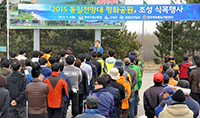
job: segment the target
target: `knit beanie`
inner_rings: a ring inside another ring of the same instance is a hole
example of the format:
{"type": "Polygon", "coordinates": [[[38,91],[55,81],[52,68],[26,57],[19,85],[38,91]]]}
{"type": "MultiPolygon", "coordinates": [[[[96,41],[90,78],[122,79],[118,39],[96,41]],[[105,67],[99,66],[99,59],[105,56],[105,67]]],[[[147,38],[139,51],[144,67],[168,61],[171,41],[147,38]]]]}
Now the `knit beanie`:
{"type": "Polygon", "coordinates": [[[175,73],[176,72],[172,69],[167,69],[166,73],[164,74],[166,74],[170,77],[174,77],[175,73]]]}
{"type": "Polygon", "coordinates": [[[180,89],[176,91],[172,96],[172,100],[176,101],[180,103],[183,103],[185,100],[186,99],[184,94],[182,90],[181,91],[180,89]]]}

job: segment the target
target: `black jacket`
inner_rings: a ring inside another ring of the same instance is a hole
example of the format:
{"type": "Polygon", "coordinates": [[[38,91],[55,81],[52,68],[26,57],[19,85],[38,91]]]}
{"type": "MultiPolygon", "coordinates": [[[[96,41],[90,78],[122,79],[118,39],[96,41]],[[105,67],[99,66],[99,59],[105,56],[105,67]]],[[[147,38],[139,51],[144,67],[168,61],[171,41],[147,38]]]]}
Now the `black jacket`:
{"type": "Polygon", "coordinates": [[[88,85],[88,80],[86,71],[85,71],[81,69],[82,75],[82,80],[79,84],[79,94],[84,94],[84,92],[87,96],[89,94],[88,85]]]}
{"type": "Polygon", "coordinates": [[[9,116],[7,110],[7,109],[10,104],[10,96],[9,91],[5,89],[2,87],[0,87],[0,115],[1,113],[0,118],[9,118],[9,116]]]}
{"type": "Polygon", "coordinates": [[[124,86],[120,83],[116,82],[116,80],[112,80],[111,84],[110,82],[110,86],[111,86],[118,89],[120,94],[120,100],[124,99],[125,97],[125,90],[124,86]]]}
{"type": "Polygon", "coordinates": [[[187,72],[188,74],[188,78],[192,70],[196,69],[196,68],[195,64],[191,64],[188,68],[187,72]]]}
{"type": "Polygon", "coordinates": [[[10,93],[10,103],[13,100],[15,100],[17,104],[17,106],[26,106],[26,101],[25,92],[27,83],[27,79],[21,72],[17,71],[13,71],[13,73],[7,77],[7,82],[6,89],[8,89],[10,93]]]}
{"type": "Polygon", "coordinates": [[[115,108],[114,112],[110,113],[109,117],[110,115],[114,118],[119,118],[117,116],[121,115],[120,114],[120,112],[118,115],[118,109],[122,110],[121,109],[122,103],[120,99],[120,94],[118,89],[113,87],[109,85],[107,85],[107,88],[106,88],[108,92],[109,92],[113,95],[114,99],[114,104],[115,104],[114,108],[115,108]]]}
{"type": "Polygon", "coordinates": [[[162,86],[151,86],[151,87],[147,89],[144,93],[143,99],[144,101],[144,105],[145,115],[151,117],[153,117],[155,114],[155,109],[160,103],[164,98],[161,96],[160,97],[160,93],[162,93],[164,87],[162,86]]]}
{"type": "Polygon", "coordinates": [[[98,77],[101,73],[101,63],[96,60],[97,59],[92,59],[91,62],[93,64],[97,67],[98,75],[98,77]]]}

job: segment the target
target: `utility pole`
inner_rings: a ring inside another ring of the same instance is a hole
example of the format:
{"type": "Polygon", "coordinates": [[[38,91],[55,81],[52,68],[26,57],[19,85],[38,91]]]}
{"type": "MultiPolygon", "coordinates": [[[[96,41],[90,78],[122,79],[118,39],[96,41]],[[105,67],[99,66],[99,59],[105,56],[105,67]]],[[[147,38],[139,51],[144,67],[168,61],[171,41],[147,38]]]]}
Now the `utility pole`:
{"type": "MultiPolygon", "coordinates": [[[[173,51],[174,53],[173,48],[173,29],[174,25],[173,27],[173,20],[172,23],[172,28],[171,41],[171,53],[172,57],[174,54],[173,51]]],[[[176,3],[172,0],[171,0],[170,4],[174,4],[173,5],[176,3]]]]}
{"type": "MultiPolygon", "coordinates": [[[[144,46],[143,48],[144,40],[144,19],[142,22],[142,45],[141,58],[141,62],[143,65],[144,61],[144,46]]],[[[144,0],[143,1],[143,5],[148,5],[148,3],[144,0]]]]}

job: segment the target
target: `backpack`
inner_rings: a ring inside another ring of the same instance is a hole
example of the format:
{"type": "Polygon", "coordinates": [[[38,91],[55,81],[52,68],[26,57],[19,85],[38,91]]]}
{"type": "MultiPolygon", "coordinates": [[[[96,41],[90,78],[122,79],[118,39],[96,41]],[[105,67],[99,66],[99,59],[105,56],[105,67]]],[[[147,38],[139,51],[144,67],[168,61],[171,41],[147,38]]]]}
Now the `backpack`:
{"type": "Polygon", "coordinates": [[[124,71],[123,76],[125,77],[126,81],[128,81],[130,83],[128,75],[128,72],[126,71],[124,71]]]}

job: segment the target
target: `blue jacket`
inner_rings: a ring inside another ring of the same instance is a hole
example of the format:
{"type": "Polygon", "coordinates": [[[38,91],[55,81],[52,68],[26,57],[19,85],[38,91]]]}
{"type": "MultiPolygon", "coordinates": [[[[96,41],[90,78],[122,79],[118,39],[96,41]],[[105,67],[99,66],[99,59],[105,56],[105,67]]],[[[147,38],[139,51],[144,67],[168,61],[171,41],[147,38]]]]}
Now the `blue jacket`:
{"type": "Polygon", "coordinates": [[[94,51],[99,52],[101,52],[103,55],[103,49],[100,45],[100,48],[98,50],[96,46],[93,47],[94,51]]]}
{"type": "Polygon", "coordinates": [[[114,109],[114,99],[113,95],[109,92],[108,92],[106,88],[99,88],[101,89],[96,89],[91,91],[91,93],[92,95],[97,97],[99,101],[98,100],[99,105],[98,109],[101,113],[101,115],[108,117],[110,112],[111,113],[112,113],[114,109]]]}
{"type": "Polygon", "coordinates": [[[97,109],[85,109],[85,111],[83,112],[86,112],[75,117],[76,118],[106,118],[104,116],[100,115],[100,111],[97,109]]]}
{"type": "Polygon", "coordinates": [[[198,102],[192,99],[189,95],[185,95],[186,99],[185,104],[186,102],[186,104],[189,108],[189,109],[193,111],[194,115],[193,114],[193,118],[197,118],[199,114],[199,106],[198,102]]]}
{"type": "Polygon", "coordinates": [[[68,75],[65,75],[63,71],[60,71],[59,74],[59,76],[63,77],[66,81],[70,89],[71,92],[72,87],[70,79],[68,75]]]}
{"type": "Polygon", "coordinates": [[[155,108],[155,113],[158,118],[159,114],[163,109],[165,105],[166,102],[167,104],[167,100],[171,98],[173,96],[171,95],[167,96],[169,97],[164,98],[160,104],[155,108]]]}
{"type": "Polygon", "coordinates": [[[85,63],[91,66],[92,70],[92,76],[96,77],[98,73],[97,74],[98,70],[97,72],[97,67],[93,65],[90,61],[86,61],[85,63]]]}
{"type": "MultiPolygon", "coordinates": [[[[30,73],[26,75],[27,81],[27,85],[32,82],[33,78],[31,74],[32,73],[30,73]]],[[[45,79],[45,77],[42,73],[43,79],[43,83],[45,79]]]]}
{"type": "MultiPolygon", "coordinates": [[[[185,95],[186,99],[184,103],[187,105],[189,109],[193,111],[194,115],[193,114],[193,118],[197,118],[199,114],[199,106],[198,102],[192,99],[189,95],[185,95]]],[[[166,101],[167,105],[177,104],[176,103],[176,101],[171,100],[173,99],[169,99],[166,101]]],[[[162,110],[164,108],[163,106],[162,110]]],[[[161,109],[160,113],[162,111],[161,109]]],[[[155,111],[156,113],[156,108],[155,111]]],[[[156,115],[157,117],[157,114],[156,115]]]]}
{"type": "Polygon", "coordinates": [[[46,77],[51,76],[52,72],[50,68],[47,67],[42,65],[41,67],[42,69],[42,74],[46,77]]]}
{"type": "Polygon", "coordinates": [[[116,118],[117,118],[117,108],[121,108],[120,95],[119,90],[109,85],[107,85],[107,91],[111,93],[114,97],[114,111],[111,113],[110,113],[109,117],[116,118]]]}
{"type": "Polygon", "coordinates": [[[93,79],[97,77],[98,72],[97,71],[97,67],[93,65],[90,61],[86,61],[85,63],[91,66],[92,70],[92,78],[94,78],[90,80],[90,85],[89,86],[90,88],[88,89],[93,90],[93,79]]]}
{"type": "MultiPolygon", "coordinates": [[[[66,81],[68,85],[68,93],[71,91],[72,87],[71,82],[69,76],[65,75],[64,72],[60,71],[59,74],[59,76],[63,77],[66,81]]],[[[68,102],[66,101],[70,100],[69,96],[67,95],[65,96],[64,97],[64,102],[68,102]]]]}

